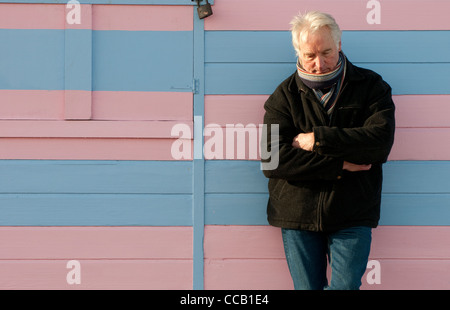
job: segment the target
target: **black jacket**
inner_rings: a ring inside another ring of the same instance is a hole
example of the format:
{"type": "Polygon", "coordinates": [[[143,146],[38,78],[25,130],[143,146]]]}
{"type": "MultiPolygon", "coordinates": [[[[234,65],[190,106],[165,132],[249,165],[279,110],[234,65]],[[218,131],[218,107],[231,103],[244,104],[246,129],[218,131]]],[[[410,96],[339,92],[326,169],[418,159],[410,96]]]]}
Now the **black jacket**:
{"type": "MultiPolygon", "coordinates": [[[[272,150],[271,140],[279,142],[278,164],[275,169],[263,170],[264,175],[269,178],[268,220],[271,225],[286,228],[319,231],[331,231],[354,226],[365,226],[376,227],[379,221],[382,183],[382,165],[387,159],[393,144],[395,127],[394,104],[392,99],[390,86],[375,72],[354,66],[347,60],[347,71],[342,92],[334,109],[331,120],[311,90],[303,84],[296,72],[280,84],[264,105],[265,110],[264,121],[268,129],[267,140],[261,140],[263,150],[272,150]],[[307,151],[292,147],[293,138],[300,133],[314,132],[315,144],[313,151],[307,151]],[[343,161],[359,164],[373,164],[369,171],[359,172],[343,171],[343,161]],[[279,140],[271,138],[271,125],[279,125],[279,140]]],[[[262,159],[263,163],[275,160],[273,152],[270,159],[262,159]]]]}

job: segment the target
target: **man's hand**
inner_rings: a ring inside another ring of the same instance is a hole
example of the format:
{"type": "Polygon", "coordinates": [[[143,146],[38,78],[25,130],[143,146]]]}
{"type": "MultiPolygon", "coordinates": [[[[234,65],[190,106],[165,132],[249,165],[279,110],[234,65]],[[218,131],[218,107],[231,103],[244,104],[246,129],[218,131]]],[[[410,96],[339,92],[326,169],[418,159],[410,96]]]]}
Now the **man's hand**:
{"type": "Polygon", "coordinates": [[[366,171],[370,170],[372,165],[370,164],[364,165],[356,164],[344,161],[343,168],[343,170],[346,170],[351,172],[366,171]]]}
{"type": "Polygon", "coordinates": [[[308,151],[312,151],[313,149],[315,140],[313,131],[310,133],[301,133],[294,137],[292,144],[293,147],[296,148],[302,149],[308,151]]]}

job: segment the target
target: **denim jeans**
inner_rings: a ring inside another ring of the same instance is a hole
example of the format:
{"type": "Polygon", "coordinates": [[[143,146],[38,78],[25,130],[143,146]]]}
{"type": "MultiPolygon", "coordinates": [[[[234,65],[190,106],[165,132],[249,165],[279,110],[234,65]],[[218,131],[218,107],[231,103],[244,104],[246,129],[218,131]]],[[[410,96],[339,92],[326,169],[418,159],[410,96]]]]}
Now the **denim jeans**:
{"type": "Polygon", "coordinates": [[[371,236],[371,227],[360,226],[344,229],[330,233],[316,232],[291,229],[282,229],[282,235],[285,253],[290,273],[294,283],[294,288],[298,290],[320,290],[324,289],[347,290],[358,290],[361,285],[361,279],[365,272],[367,265],[372,237],[371,236]],[[329,284],[327,278],[327,255],[331,270],[331,280],[329,284]]]}

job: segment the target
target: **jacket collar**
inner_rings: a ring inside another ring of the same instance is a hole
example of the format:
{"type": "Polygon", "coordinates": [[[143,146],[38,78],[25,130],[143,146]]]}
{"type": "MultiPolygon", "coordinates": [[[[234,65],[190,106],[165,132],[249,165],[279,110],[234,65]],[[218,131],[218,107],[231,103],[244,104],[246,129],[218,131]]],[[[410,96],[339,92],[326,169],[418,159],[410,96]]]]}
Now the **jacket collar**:
{"type": "MultiPolygon", "coordinates": [[[[347,69],[346,76],[344,81],[344,85],[345,84],[351,81],[355,81],[364,79],[364,75],[363,75],[359,72],[358,67],[354,66],[347,58],[347,69]]],[[[297,73],[298,72],[295,72],[294,77],[290,82],[288,86],[288,90],[292,92],[301,92],[299,91],[307,92],[310,90],[301,80],[297,73]]]]}

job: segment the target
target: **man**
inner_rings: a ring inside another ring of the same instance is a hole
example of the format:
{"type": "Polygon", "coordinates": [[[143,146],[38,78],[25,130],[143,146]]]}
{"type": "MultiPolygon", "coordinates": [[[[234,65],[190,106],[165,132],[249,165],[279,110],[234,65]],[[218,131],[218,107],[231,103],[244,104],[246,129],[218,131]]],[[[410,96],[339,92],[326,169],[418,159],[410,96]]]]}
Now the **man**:
{"type": "Polygon", "coordinates": [[[270,159],[263,159],[263,172],[269,180],[268,222],[274,226],[281,227],[285,253],[295,289],[360,289],[361,279],[366,269],[371,243],[371,230],[379,224],[382,178],[382,165],[387,159],[393,143],[395,125],[393,104],[390,86],[377,74],[372,71],[354,66],[341,51],[341,31],[332,16],[318,12],[312,12],[297,16],[292,21],[292,41],[298,57],[297,71],[280,84],[264,105],[265,111],[264,122],[268,129],[267,138],[271,135],[271,127],[278,126],[279,139],[270,138],[262,141],[262,147],[278,154],[278,167],[264,170],[264,166],[270,159]],[[326,276],[327,256],[331,267],[331,280],[329,284],[326,276]]]}

